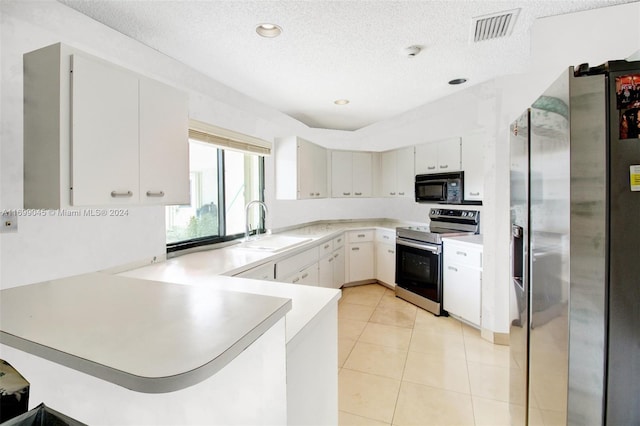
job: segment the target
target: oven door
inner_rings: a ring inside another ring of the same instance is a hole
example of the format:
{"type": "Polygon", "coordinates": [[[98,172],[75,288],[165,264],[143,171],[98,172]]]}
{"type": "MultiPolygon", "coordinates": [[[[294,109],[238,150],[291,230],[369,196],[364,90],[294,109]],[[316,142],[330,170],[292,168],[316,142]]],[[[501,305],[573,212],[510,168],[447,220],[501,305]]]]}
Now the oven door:
{"type": "Polygon", "coordinates": [[[434,180],[430,181],[415,182],[415,202],[442,202],[447,200],[447,180],[434,180]]]}
{"type": "Polygon", "coordinates": [[[409,241],[399,238],[396,241],[396,285],[409,291],[439,304],[442,300],[441,259],[442,246],[440,245],[409,241]]]}

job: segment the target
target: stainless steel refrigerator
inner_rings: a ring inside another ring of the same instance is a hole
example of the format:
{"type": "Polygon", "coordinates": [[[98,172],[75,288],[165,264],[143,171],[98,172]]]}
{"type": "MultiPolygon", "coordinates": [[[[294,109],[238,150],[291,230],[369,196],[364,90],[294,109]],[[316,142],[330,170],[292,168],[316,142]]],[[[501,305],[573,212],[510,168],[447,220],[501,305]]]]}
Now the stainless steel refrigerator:
{"type": "Polygon", "coordinates": [[[566,70],[511,127],[510,151],[511,159],[511,255],[510,340],[511,350],[510,401],[512,424],[637,425],[640,419],[640,62],[612,61],[598,67],[583,66],[566,70]]]}

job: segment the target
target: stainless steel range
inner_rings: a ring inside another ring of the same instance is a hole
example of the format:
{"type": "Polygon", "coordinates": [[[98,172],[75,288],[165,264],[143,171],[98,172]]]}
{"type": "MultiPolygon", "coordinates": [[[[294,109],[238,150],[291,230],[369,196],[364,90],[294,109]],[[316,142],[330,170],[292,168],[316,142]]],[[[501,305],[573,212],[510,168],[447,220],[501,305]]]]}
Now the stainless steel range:
{"type": "Polygon", "coordinates": [[[430,223],[429,227],[404,227],[396,228],[396,296],[408,301],[439,316],[448,314],[442,308],[442,238],[462,235],[477,234],[479,230],[480,211],[471,210],[457,210],[437,208],[432,208],[429,213],[430,223]]]}

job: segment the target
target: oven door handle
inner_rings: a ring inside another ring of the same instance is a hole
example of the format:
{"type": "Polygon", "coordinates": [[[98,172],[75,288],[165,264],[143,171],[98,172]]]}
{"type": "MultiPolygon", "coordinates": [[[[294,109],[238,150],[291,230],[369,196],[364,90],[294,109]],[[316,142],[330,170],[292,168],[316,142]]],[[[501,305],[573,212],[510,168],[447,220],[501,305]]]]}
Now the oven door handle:
{"type": "Polygon", "coordinates": [[[429,245],[410,242],[409,242],[405,240],[397,239],[396,244],[410,247],[429,251],[435,254],[440,254],[442,248],[438,245],[429,245]]]}

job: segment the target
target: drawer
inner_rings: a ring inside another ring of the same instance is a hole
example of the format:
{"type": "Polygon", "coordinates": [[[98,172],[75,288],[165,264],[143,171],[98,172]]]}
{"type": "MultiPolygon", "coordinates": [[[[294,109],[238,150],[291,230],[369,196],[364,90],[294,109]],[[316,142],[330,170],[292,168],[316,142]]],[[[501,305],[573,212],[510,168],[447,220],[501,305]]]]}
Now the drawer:
{"type": "Polygon", "coordinates": [[[370,229],[369,230],[353,231],[347,233],[347,238],[350,243],[355,243],[369,241],[373,241],[374,237],[374,230],[370,229]]]}
{"type": "Polygon", "coordinates": [[[318,246],[277,262],[276,267],[276,280],[280,280],[284,277],[292,275],[310,265],[318,262],[318,258],[319,249],[318,246]]]}
{"type": "Polygon", "coordinates": [[[455,263],[476,268],[482,268],[482,251],[470,248],[467,246],[451,244],[445,242],[443,251],[445,263],[455,263]]]}
{"type": "Polygon", "coordinates": [[[319,245],[319,258],[323,258],[327,255],[331,254],[333,250],[333,240],[329,240],[319,245]]]}
{"type": "Polygon", "coordinates": [[[236,275],[238,277],[254,279],[274,281],[274,265],[273,261],[268,263],[263,265],[257,266],[253,268],[236,275]]]}
{"type": "Polygon", "coordinates": [[[333,245],[333,249],[335,250],[343,246],[344,246],[345,239],[345,235],[343,234],[339,236],[334,238],[332,241],[333,245]]]}
{"type": "Polygon", "coordinates": [[[395,244],[395,239],[396,235],[395,230],[387,230],[377,229],[375,232],[375,238],[377,242],[379,242],[387,244],[395,244]]]}

